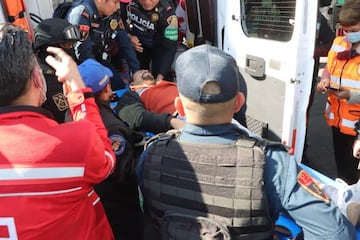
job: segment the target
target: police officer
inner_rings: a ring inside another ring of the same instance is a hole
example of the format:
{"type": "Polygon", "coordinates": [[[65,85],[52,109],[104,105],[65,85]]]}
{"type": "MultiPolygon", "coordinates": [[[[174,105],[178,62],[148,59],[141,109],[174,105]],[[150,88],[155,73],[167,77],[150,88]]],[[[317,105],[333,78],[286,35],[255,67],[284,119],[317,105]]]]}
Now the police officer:
{"type": "Polygon", "coordinates": [[[207,45],[201,45],[185,52],[177,59],[175,67],[180,98],[175,101],[177,109],[181,115],[186,116],[186,125],[176,132],[160,135],[151,141],[139,161],[138,172],[141,181],[146,210],[151,218],[159,227],[161,235],[158,239],[194,239],[201,234],[201,238],[212,239],[273,239],[273,223],[277,218],[280,211],[284,211],[290,215],[303,230],[304,239],[356,239],[355,228],[319,188],[308,174],[296,162],[279,143],[268,143],[261,139],[252,138],[245,132],[230,123],[234,112],[239,110],[244,101],[244,96],[239,90],[239,73],[235,60],[217,48],[207,45]]]}
{"type": "Polygon", "coordinates": [[[99,108],[101,116],[105,126],[108,131],[108,136],[111,142],[117,161],[114,171],[105,181],[95,186],[96,193],[100,196],[102,203],[116,239],[125,240],[138,240],[143,238],[143,225],[142,212],[140,208],[139,201],[137,182],[134,170],[138,158],[144,145],[139,144],[143,141],[143,136],[135,132],[115,115],[109,105],[113,92],[110,85],[110,78],[112,74],[111,70],[92,59],[88,59],[79,65],[79,71],[87,87],[91,88],[95,94],[95,100],[99,108]]]}
{"type": "Polygon", "coordinates": [[[35,30],[35,38],[33,44],[33,49],[38,58],[38,61],[42,69],[47,85],[47,99],[42,106],[43,107],[51,112],[55,118],[56,121],[60,123],[64,122],[65,114],[68,107],[67,101],[63,93],[62,83],[59,82],[55,74],[55,70],[45,62],[45,57],[49,54],[45,51],[48,46],[61,47],[69,56],[75,57],[73,48],[73,44],[80,39],[80,33],[77,28],[69,23],[65,20],[57,18],[53,18],[51,19],[46,19],[39,23],[35,30]]]}
{"type": "MultiPolygon", "coordinates": [[[[156,80],[162,80],[168,73],[176,52],[178,35],[178,22],[172,2],[169,0],[134,0],[127,5],[127,26],[131,41],[136,51],[142,69],[150,69],[150,61],[152,67],[151,71],[156,78],[156,80]]],[[[170,79],[167,76],[166,79],[170,79]]]]}
{"type": "Polygon", "coordinates": [[[95,59],[112,70],[113,76],[111,83],[114,90],[125,88],[124,80],[129,80],[128,72],[123,69],[123,59],[125,59],[131,71],[134,72],[140,69],[138,60],[135,53],[121,19],[119,10],[120,6],[119,0],[83,0],[76,4],[68,11],[67,19],[71,24],[79,26],[83,38],[75,45],[76,55],[80,63],[89,58],[95,59]],[[125,73],[125,77],[119,74],[120,73],[125,73]]]}

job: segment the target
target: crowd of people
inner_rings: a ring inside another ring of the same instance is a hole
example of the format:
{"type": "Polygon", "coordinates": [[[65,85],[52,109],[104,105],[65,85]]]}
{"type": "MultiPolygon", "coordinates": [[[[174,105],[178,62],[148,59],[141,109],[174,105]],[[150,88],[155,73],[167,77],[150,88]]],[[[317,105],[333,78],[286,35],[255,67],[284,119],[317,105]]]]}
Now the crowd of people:
{"type": "Polygon", "coordinates": [[[360,0],[347,0],[339,14],[345,36],[336,37],[329,52],[328,62],[316,90],[329,94],[325,117],[333,130],[334,149],[339,176],[348,183],[340,190],[319,182],[300,166],[284,145],[266,140],[233,123],[235,115],[243,111],[246,100],[245,82],[234,58],[218,48],[204,44],[186,50],[175,61],[176,83],[171,77],[170,70],[179,40],[178,19],[175,10],[177,5],[184,8],[184,1],[156,0],[83,0],[73,4],[65,19],[56,18],[46,19],[39,23],[35,30],[34,42],[30,41],[25,31],[8,23],[0,24],[0,162],[0,239],[99,239],[140,240],[165,239],[274,239],[274,223],[281,213],[289,215],[300,227],[302,232],[295,239],[355,239],[360,217],[360,185],[356,184],[359,177],[357,168],[360,149],[360,142],[357,138],[360,128],[358,112],[360,99],[359,73],[360,53],[360,0]],[[114,96],[114,90],[127,89],[122,96],[114,96]],[[156,134],[149,139],[148,132],[156,134]]]}

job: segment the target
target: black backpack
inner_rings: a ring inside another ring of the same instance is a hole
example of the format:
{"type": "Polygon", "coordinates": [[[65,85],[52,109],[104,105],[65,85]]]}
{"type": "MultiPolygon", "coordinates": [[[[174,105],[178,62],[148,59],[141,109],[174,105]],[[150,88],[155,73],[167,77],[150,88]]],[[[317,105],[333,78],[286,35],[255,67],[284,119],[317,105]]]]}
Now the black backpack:
{"type": "Polygon", "coordinates": [[[58,4],[58,5],[55,9],[53,15],[54,18],[58,18],[65,19],[67,15],[68,12],[73,5],[75,3],[71,2],[67,2],[64,0],[62,3],[58,4]]]}

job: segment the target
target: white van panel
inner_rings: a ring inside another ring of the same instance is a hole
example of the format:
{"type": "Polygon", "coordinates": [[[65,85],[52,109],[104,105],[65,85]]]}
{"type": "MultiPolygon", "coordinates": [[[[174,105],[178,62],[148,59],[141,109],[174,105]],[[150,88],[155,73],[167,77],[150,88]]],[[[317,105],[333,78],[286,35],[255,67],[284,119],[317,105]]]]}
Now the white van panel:
{"type": "MultiPolygon", "coordinates": [[[[297,160],[301,160],[306,128],[306,113],[311,87],[313,67],[313,57],[315,41],[317,10],[317,1],[311,0],[296,0],[294,19],[286,19],[285,24],[293,26],[292,34],[289,39],[284,41],[267,39],[254,36],[246,35],[243,26],[244,15],[246,6],[242,4],[245,0],[229,0],[225,1],[218,1],[218,15],[224,16],[224,20],[218,21],[218,27],[224,27],[224,50],[235,57],[247,84],[248,91],[247,104],[247,114],[258,120],[269,124],[269,139],[278,140],[291,147],[297,160]],[[250,76],[258,73],[251,68],[258,68],[265,72],[261,78],[250,76]]],[[[283,1],[253,1],[257,4],[273,2],[273,6],[283,1]]],[[[218,29],[218,40],[221,34],[218,29]]]]}
{"type": "MultiPolygon", "coordinates": [[[[51,18],[54,10],[53,8],[53,4],[52,0],[25,0],[25,2],[27,10],[28,13],[32,13],[42,18],[43,19],[51,18]]],[[[32,23],[33,25],[37,25],[33,22],[32,23]]]]}

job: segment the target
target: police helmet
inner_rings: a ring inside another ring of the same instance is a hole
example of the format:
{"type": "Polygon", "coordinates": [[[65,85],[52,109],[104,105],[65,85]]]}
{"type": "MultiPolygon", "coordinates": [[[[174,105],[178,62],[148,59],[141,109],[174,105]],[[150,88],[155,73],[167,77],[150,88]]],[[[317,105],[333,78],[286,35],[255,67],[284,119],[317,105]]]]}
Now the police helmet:
{"type": "Polygon", "coordinates": [[[44,47],[57,45],[55,44],[59,43],[75,42],[80,40],[80,32],[77,26],[72,25],[64,19],[56,18],[45,19],[45,20],[41,21],[35,29],[34,36],[35,36],[33,44],[33,48],[34,52],[44,47]]]}

